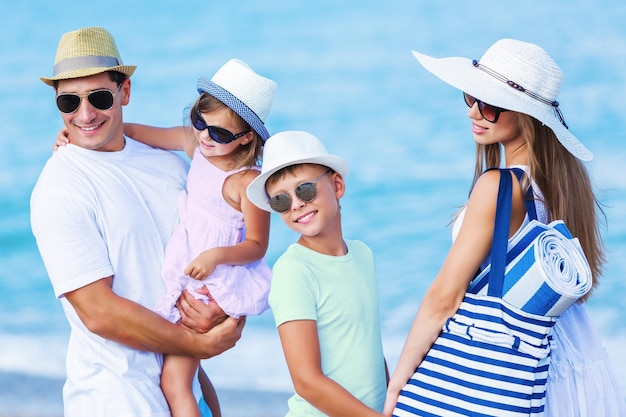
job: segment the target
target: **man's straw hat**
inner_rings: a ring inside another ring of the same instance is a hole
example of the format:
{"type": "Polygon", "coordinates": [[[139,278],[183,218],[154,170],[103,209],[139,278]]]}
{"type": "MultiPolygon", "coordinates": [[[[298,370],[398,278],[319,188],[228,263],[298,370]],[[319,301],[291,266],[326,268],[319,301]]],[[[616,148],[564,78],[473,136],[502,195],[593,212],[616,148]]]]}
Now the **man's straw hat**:
{"type": "Polygon", "coordinates": [[[124,65],[112,35],[103,28],[89,27],[66,33],[61,37],[58,46],[53,69],[53,76],[49,78],[45,77],[39,78],[48,85],[53,86],[54,81],[84,77],[94,75],[108,71],[118,71],[129,77],[134,73],[136,66],[124,65]]]}

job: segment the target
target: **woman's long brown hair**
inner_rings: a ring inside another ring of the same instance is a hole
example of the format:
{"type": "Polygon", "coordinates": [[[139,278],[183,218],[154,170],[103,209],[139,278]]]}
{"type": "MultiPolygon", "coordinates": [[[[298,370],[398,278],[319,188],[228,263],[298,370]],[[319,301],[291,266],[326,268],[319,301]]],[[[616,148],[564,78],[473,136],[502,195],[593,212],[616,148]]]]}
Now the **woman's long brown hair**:
{"type": "MultiPolygon", "coordinates": [[[[599,214],[606,219],[600,203],[593,192],[590,176],[585,166],[560,143],[551,129],[532,117],[518,112],[520,130],[525,139],[528,150],[529,174],[541,192],[544,203],[548,209],[552,220],[563,220],[572,234],[579,239],[582,248],[587,258],[593,276],[593,289],[597,284],[606,261],[605,250],[600,231],[599,214]]],[[[500,143],[490,145],[477,145],[477,157],[472,187],[487,167],[501,167],[502,157],[500,143]]],[[[586,300],[591,295],[591,290],[582,300],[586,300]]]]}

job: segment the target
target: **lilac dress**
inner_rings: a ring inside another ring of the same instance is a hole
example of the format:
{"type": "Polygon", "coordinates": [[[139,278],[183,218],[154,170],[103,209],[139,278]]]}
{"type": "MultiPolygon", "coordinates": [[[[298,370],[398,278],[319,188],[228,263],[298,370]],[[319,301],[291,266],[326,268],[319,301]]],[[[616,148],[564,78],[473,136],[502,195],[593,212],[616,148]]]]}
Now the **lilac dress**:
{"type": "Polygon", "coordinates": [[[225,200],[222,193],[224,182],[229,176],[249,168],[245,167],[227,172],[223,171],[211,163],[197,149],[194,153],[187,179],[187,190],[181,191],[178,200],[178,207],[180,222],[167,244],[162,272],[167,292],[157,301],[155,310],[170,321],[176,322],[181,318],[175,304],[183,289],[187,289],[199,299],[208,300],[206,296],[196,293],[195,290],[206,285],[217,304],[231,317],[260,314],[269,308],[267,301],[271,278],[271,270],[263,259],[247,265],[218,265],[211,275],[200,281],[184,275],[183,271],[201,252],[214,247],[232,246],[246,239],[243,214],[228,204],[225,200]]]}

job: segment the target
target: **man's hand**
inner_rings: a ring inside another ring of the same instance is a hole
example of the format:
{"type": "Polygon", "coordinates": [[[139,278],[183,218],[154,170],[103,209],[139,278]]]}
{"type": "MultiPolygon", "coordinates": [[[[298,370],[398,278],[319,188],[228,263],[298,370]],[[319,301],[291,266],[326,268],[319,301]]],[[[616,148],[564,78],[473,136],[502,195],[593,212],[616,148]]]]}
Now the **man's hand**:
{"type": "Polygon", "coordinates": [[[226,320],[214,327],[207,333],[198,335],[196,338],[201,342],[197,345],[200,350],[199,358],[205,359],[216,356],[233,347],[240,338],[246,321],[246,317],[241,317],[237,319],[229,317],[226,320]]]}
{"type": "Polygon", "coordinates": [[[208,296],[210,300],[207,305],[202,301],[197,299],[190,293],[187,290],[183,291],[176,304],[181,316],[180,324],[189,329],[199,333],[205,333],[217,325],[223,322],[228,317],[226,314],[212,298],[206,286],[196,291],[208,296]]]}

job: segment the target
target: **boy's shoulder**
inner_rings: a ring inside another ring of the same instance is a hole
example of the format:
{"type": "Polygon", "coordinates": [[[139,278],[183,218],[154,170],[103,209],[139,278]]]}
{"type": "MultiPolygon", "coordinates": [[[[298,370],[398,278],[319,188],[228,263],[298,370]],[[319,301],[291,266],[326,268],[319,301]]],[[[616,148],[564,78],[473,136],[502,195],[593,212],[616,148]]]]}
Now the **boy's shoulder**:
{"type": "MultiPolygon", "coordinates": [[[[327,256],[303,247],[297,243],[291,243],[288,247],[278,258],[275,265],[298,263],[320,262],[327,258],[327,256]]],[[[344,239],[351,257],[373,256],[373,252],[369,246],[360,240],[356,240],[344,239]]]]}

